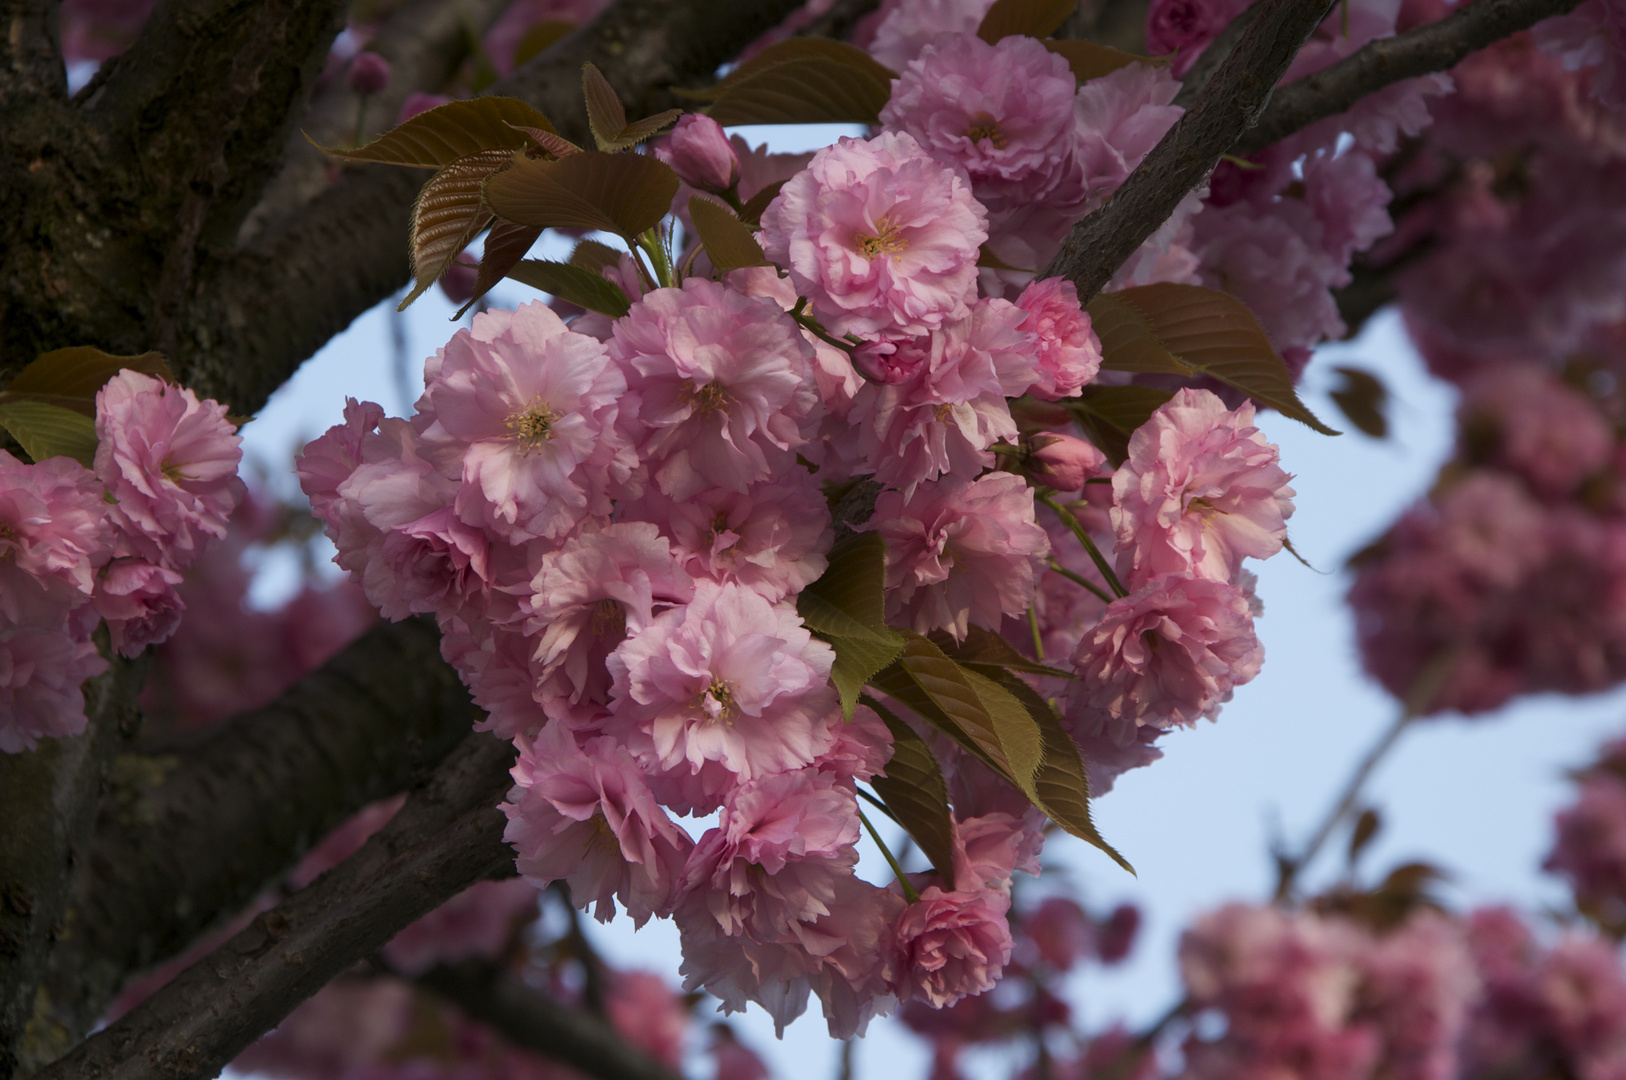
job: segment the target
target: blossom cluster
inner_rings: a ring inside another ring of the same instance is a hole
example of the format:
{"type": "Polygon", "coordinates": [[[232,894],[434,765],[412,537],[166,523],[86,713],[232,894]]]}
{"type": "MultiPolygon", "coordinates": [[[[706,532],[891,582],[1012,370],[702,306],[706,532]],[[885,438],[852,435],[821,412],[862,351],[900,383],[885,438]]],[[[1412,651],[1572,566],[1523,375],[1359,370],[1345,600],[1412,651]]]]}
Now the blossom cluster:
{"type": "Polygon", "coordinates": [[[26,465],[0,450],[0,751],[15,753],[34,748],[39,738],[77,735],[87,724],[81,682],[108,666],[91,635],[105,619],[112,650],[131,657],[174,633],[185,605],[177,591],[182,571],[198,558],[210,539],[225,535],[227,520],[245,488],[237,476],[240,440],[221,405],[147,375],[125,370],[108,381],[96,396],[97,449],[92,470],[65,456],[26,465]]]}

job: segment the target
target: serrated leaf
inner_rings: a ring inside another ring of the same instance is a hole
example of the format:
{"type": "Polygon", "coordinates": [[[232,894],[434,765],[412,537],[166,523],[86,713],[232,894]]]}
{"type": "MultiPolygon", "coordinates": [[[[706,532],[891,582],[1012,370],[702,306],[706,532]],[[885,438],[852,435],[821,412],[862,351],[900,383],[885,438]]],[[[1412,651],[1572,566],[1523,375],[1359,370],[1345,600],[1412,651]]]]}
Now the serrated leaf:
{"type": "Polygon", "coordinates": [[[652,156],[584,151],[552,162],[517,156],[510,168],[489,178],[483,195],[493,211],[508,221],[535,227],[571,227],[603,230],[631,239],[657,224],[667,214],[679,185],[678,177],[667,165],[652,156]]]}
{"type": "Polygon", "coordinates": [[[1084,40],[1059,40],[1052,39],[1042,42],[1047,49],[1063,57],[1069,65],[1077,81],[1081,83],[1109,74],[1134,62],[1152,66],[1165,66],[1170,62],[1168,57],[1149,57],[1121,51],[1107,46],[1084,40]]]}
{"type": "Polygon", "coordinates": [[[403,311],[435,282],[461,253],[494,218],[482,197],[482,186],[491,175],[508,165],[514,154],[508,150],[488,150],[460,159],[435,174],[421,190],[413,208],[409,241],[414,287],[397,308],[403,311]]]}
{"type": "Polygon", "coordinates": [[[690,219],[713,267],[720,274],[743,267],[771,265],[752,233],[729,209],[697,194],[689,199],[690,219]]]}
{"type": "MultiPolygon", "coordinates": [[[[885,619],[885,582],[886,548],[884,539],[876,531],[852,534],[834,545],[829,553],[826,571],[798,595],[798,609],[810,629],[820,629],[801,608],[803,597],[820,600],[847,616],[854,624],[879,637],[890,634],[885,619]]],[[[834,632],[852,634],[850,630],[841,629],[834,632]]]]}
{"type": "Polygon", "coordinates": [[[786,181],[776,181],[758,190],[741,208],[740,220],[751,227],[758,227],[763,213],[780,192],[786,181]]]}
{"type": "Polygon", "coordinates": [[[568,20],[556,19],[548,19],[534,24],[521,37],[515,47],[512,59],[512,67],[518,67],[545,51],[575,29],[577,24],[568,20]]]}
{"type": "Polygon", "coordinates": [[[600,150],[609,150],[611,144],[627,125],[625,110],[617,94],[596,66],[591,63],[585,63],[582,70],[583,89],[590,128],[600,150]]]}
{"type": "Polygon", "coordinates": [[[440,169],[480,151],[526,148],[528,140],[520,128],[529,127],[557,133],[545,115],[524,102],[508,97],[493,96],[450,102],[414,116],[368,144],[354,150],[316,146],[328,153],[348,160],[440,169]]]}
{"type": "Polygon", "coordinates": [[[93,419],[71,409],[41,401],[17,398],[0,402],[0,425],[10,433],[36,463],[57,455],[70,457],[89,468],[93,466],[98,440],[93,419]]]}
{"type": "Polygon", "coordinates": [[[1038,801],[1035,786],[1044,756],[1042,732],[1024,707],[1005,687],[972,667],[957,665],[982,702],[1005,754],[1012,778],[1020,789],[1034,801],[1038,801]]]}
{"type": "Polygon", "coordinates": [[[988,666],[1070,680],[1075,677],[1072,673],[1037,663],[1022,655],[999,634],[981,627],[970,626],[965,641],[957,642],[946,631],[935,631],[928,637],[952,659],[961,664],[988,666]]]}
{"type": "Polygon", "coordinates": [[[897,822],[904,828],[930,861],[948,888],[954,885],[954,835],[946,785],[937,760],[924,740],[910,727],[879,702],[867,696],[862,701],[880,716],[892,733],[894,752],[882,775],[872,778],[871,784],[897,822]]]}
{"type": "Polygon", "coordinates": [[[175,379],[160,352],[150,352],[134,356],[117,356],[89,346],[75,346],[42,353],[13,378],[0,393],[0,401],[29,400],[68,409],[94,419],[96,395],[107,381],[123,370],[128,369],[173,383],[175,379]]]}
{"type": "Polygon", "coordinates": [[[1006,36],[1021,35],[1042,39],[1056,31],[1079,6],[1079,0],[995,0],[978,27],[977,34],[983,41],[993,45],[1006,36]]]}
{"type": "Polygon", "coordinates": [[[540,128],[518,125],[509,125],[526,136],[537,148],[556,158],[560,158],[582,152],[582,148],[557,134],[540,128]]]}
{"type": "Polygon", "coordinates": [[[1054,708],[1027,683],[1014,674],[1005,672],[998,676],[998,682],[1019,701],[1039,728],[1043,744],[1043,760],[1035,777],[1036,805],[1067,832],[1097,847],[1133,875],[1135,870],[1100,834],[1094,825],[1089,806],[1090,795],[1087,772],[1077,745],[1064,729],[1054,708]]]}
{"type": "Polygon", "coordinates": [[[1333,369],[1342,379],[1341,384],[1328,395],[1357,429],[1372,438],[1385,439],[1389,431],[1387,418],[1388,392],[1384,383],[1372,373],[1354,367],[1340,366],[1333,369]]]}
{"type": "Polygon", "coordinates": [[[1233,387],[1326,435],[1341,434],[1323,423],[1298,399],[1290,372],[1256,319],[1240,301],[1226,293],[1193,285],[1160,283],[1097,295],[1088,306],[1093,328],[1102,342],[1103,368],[1122,371],[1210,377],[1233,387]]]}
{"type": "Polygon", "coordinates": [[[484,243],[473,295],[454,317],[460,319],[467,310],[508,274],[527,253],[544,230],[498,220],[493,225],[484,243]]]}
{"type": "Polygon", "coordinates": [[[598,274],[576,265],[547,260],[523,260],[508,272],[508,277],[586,309],[617,318],[624,316],[630,309],[630,300],[619,286],[598,274]]]}
{"type": "Polygon", "coordinates": [[[1128,440],[1133,431],[1145,423],[1152,413],[1168,401],[1172,394],[1159,388],[1131,386],[1085,386],[1079,398],[1064,400],[1063,404],[1072,412],[1087,436],[1109,459],[1116,468],[1126,459],[1128,440]]]}
{"type": "Polygon", "coordinates": [[[569,260],[570,264],[597,273],[608,267],[619,267],[621,252],[601,242],[592,240],[582,240],[574,248],[569,260]]]}
{"type": "Polygon", "coordinates": [[[824,38],[799,37],[770,46],[736,69],[716,86],[693,96],[712,99],[707,113],[722,126],[767,123],[851,123],[874,124],[890,96],[891,82],[897,75],[852,45],[824,38]]]}
{"type": "MultiPolygon", "coordinates": [[[[893,633],[881,637],[867,632],[850,635],[839,635],[821,631],[817,634],[830,645],[835,653],[830,678],[839,695],[844,719],[849,720],[865,686],[882,670],[897,659],[903,648],[903,640],[893,633]]],[[[834,612],[838,620],[846,617],[826,605],[826,615],[834,612]]],[[[815,607],[825,604],[815,598],[812,602],[815,607]]]]}

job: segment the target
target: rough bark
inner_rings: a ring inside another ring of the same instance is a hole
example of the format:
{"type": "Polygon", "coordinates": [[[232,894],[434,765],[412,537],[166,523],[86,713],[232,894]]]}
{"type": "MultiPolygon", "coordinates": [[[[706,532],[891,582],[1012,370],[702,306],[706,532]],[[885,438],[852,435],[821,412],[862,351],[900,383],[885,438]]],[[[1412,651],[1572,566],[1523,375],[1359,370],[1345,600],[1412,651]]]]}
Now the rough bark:
{"type": "Polygon", "coordinates": [[[501,840],[506,818],[496,806],[511,783],[512,745],[485,734],[469,734],[426,785],[416,788],[400,812],[355,855],[283,903],[257,917],[250,926],[63,1059],[36,1074],[42,1080],[206,1080],[217,1075],[233,1057],[338,974],[380,949],[396,933],[478,880],[512,872],[512,852],[501,840]]]}
{"type": "Polygon", "coordinates": [[[89,1031],[129,976],[179,955],[197,938],[240,911],[283,876],[311,845],[370,801],[396,793],[429,773],[466,735],[480,713],[451,669],[438,659],[438,636],[430,624],[413,620],[378,626],[273,704],[209,729],[190,745],[126,754],[117,761],[86,863],[77,878],[66,934],[53,952],[32,1024],[20,1055],[25,1074],[59,1057],[89,1031]]]}

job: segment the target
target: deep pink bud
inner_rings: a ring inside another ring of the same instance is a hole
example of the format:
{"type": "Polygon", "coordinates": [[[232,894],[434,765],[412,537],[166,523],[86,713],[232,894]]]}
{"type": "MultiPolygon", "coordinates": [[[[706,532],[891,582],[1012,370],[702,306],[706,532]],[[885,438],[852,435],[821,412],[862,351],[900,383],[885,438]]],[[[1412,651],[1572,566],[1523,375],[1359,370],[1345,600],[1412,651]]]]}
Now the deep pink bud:
{"type": "Polygon", "coordinates": [[[369,96],[382,92],[389,84],[391,76],[391,68],[389,62],[378,53],[362,52],[353,59],[348,78],[348,84],[351,90],[360,96],[369,96]]]}
{"type": "Polygon", "coordinates": [[[478,274],[478,265],[466,256],[460,256],[444,272],[439,281],[441,289],[452,302],[459,305],[465,304],[473,298],[478,274]]]}
{"type": "Polygon", "coordinates": [[[1097,953],[1102,963],[1110,965],[1118,963],[1125,959],[1132,949],[1140,926],[1141,914],[1138,908],[1132,904],[1120,904],[1097,929],[1097,953]]]}
{"type": "Polygon", "coordinates": [[[1069,492],[1082,490],[1087,480],[1106,464],[1105,455],[1091,443],[1071,435],[1048,433],[1033,437],[1028,462],[1028,474],[1036,482],[1060,491],[1069,492]]]}
{"type": "Polygon", "coordinates": [[[722,127],[708,116],[692,113],[682,116],[668,137],[662,156],[683,181],[702,190],[720,194],[735,188],[740,176],[738,158],[722,127]]]}

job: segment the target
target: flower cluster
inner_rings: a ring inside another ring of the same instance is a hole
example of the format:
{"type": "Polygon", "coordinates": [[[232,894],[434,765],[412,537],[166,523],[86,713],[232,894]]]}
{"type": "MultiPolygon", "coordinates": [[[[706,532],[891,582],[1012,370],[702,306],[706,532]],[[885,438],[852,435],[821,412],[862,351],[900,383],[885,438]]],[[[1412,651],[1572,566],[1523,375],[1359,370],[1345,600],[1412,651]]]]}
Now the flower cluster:
{"type": "Polygon", "coordinates": [[[200,556],[208,539],[225,536],[227,520],[245,488],[237,475],[240,442],[220,403],[199,400],[191,391],[127,369],[109,380],[96,397],[98,443],[93,471],[64,456],[27,465],[0,450],[0,751],[14,753],[33,748],[39,738],[78,735],[86,724],[81,682],[107,668],[91,636],[101,618],[106,621],[112,648],[130,658],[175,633],[184,605],[177,591],[182,571],[200,556]]]}

